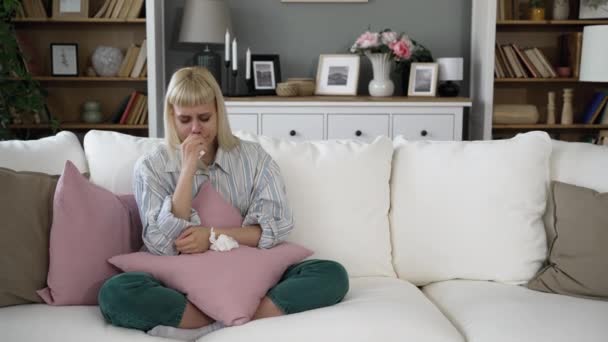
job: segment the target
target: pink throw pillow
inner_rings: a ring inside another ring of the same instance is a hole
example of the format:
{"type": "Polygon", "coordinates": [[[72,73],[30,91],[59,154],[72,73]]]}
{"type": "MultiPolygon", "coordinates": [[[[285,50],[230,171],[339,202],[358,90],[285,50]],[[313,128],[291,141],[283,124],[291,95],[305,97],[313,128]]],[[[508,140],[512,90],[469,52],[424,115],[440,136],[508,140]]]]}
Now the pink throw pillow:
{"type": "Polygon", "coordinates": [[[47,287],[37,292],[48,305],[96,305],[98,292],[102,284],[109,278],[119,272],[106,262],[110,257],[139,250],[141,246],[141,224],[135,200],[133,195],[118,196],[109,191],[89,182],[69,160],[58,182],[54,197],[52,222],[49,245],[49,270],[47,278],[47,287]]]}
{"type": "Polygon", "coordinates": [[[290,243],[283,243],[270,249],[261,249],[245,246],[226,252],[208,251],[204,253],[173,256],[157,256],[146,252],[142,252],[112,257],[109,262],[126,272],[136,271],[149,273],[169,287],[186,294],[190,302],[211,317],[228,326],[244,324],[250,320],[267,291],[278,282],[287,268],[311,255],[311,251],[303,247],[290,243]]]}
{"type": "Polygon", "coordinates": [[[206,227],[225,228],[234,228],[241,227],[243,219],[239,211],[221,196],[213,187],[209,181],[206,181],[200,188],[192,202],[192,206],[197,212],[201,221],[201,225],[206,227]]]}

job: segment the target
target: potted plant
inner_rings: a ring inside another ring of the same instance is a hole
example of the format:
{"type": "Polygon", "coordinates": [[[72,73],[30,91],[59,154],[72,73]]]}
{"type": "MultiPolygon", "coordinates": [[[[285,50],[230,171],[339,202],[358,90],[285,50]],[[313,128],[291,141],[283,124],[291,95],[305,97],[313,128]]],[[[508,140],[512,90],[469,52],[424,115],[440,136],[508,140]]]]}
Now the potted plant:
{"type": "Polygon", "coordinates": [[[544,20],[545,18],[545,14],[544,1],[542,0],[530,0],[529,3],[529,14],[530,20],[539,21],[544,20]]]}
{"type": "Polygon", "coordinates": [[[20,2],[19,0],[4,0],[0,2],[0,140],[4,140],[13,138],[12,132],[8,129],[8,125],[13,121],[14,117],[18,116],[26,120],[30,119],[35,115],[43,112],[45,108],[44,93],[39,83],[33,79],[25,67],[25,61],[16,39],[14,24],[11,20],[20,2]]]}

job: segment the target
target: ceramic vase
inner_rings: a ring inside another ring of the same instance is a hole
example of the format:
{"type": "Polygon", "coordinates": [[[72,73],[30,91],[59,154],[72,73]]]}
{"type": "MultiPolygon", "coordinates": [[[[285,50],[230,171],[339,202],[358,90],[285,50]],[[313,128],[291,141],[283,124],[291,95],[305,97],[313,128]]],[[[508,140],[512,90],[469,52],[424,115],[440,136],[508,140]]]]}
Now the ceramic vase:
{"type": "Polygon", "coordinates": [[[389,53],[369,53],[365,55],[369,58],[372,65],[373,73],[373,78],[368,87],[370,95],[376,97],[385,97],[392,96],[394,92],[394,84],[390,77],[392,62],[389,53]]]}

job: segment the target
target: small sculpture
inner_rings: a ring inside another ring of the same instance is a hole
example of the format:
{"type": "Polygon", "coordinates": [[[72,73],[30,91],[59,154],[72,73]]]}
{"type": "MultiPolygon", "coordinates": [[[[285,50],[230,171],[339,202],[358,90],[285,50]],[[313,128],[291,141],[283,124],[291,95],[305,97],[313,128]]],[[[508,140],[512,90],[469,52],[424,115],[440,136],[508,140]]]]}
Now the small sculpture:
{"type": "Polygon", "coordinates": [[[548,94],[547,118],[547,124],[555,124],[556,122],[555,109],[555,105],[556,93],[552,91],[551,90],[548,94]]]}
{"type": "Polygon", "coordinates": [[[119,48],[104,46],[98,46],[94,51],[92,57],[92,64],[94,69],[99,76],[112,77],[116,76],[118,74],[121,65],[123,61],[123,54],[119,48]]]}
{"type": "Polygon", "coordinates": [[[573,95],[573,89],[571,88],[567,88],[563,90],[563,106],[561,116],[561,124],[572,124],[573,122],[573,105],[572,101],[573,95]]]}

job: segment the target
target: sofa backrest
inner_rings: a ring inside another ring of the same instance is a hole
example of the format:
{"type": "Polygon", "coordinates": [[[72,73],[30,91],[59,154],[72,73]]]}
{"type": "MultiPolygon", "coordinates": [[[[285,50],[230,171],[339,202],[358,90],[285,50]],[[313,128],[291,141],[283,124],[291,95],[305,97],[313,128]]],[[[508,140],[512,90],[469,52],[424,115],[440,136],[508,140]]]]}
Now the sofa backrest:
{"type": "Polygon", "coordinates": [[[566,142],[554,140],[551,158],[551,179],[593,189],[600,192],[608,192],[608,147],[582,143],[566,142]]]}

